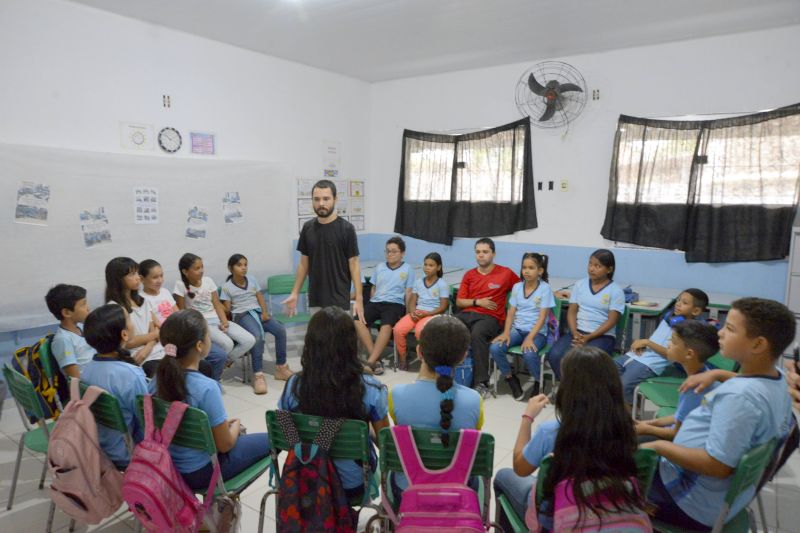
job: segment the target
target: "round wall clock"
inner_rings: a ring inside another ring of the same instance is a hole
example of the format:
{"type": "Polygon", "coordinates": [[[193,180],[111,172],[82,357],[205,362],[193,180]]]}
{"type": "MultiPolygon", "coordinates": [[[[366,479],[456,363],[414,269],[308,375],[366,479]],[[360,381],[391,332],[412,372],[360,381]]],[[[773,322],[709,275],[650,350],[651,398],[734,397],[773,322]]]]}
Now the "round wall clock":
{"type": "Polygon", "coordinates": [[[168,153],[174,153],[178,151],[182,144],[182,139],[180,133],[175,128],[169,127],[163,127],[158,134],[158,143],[162,150],[168,153]]]}

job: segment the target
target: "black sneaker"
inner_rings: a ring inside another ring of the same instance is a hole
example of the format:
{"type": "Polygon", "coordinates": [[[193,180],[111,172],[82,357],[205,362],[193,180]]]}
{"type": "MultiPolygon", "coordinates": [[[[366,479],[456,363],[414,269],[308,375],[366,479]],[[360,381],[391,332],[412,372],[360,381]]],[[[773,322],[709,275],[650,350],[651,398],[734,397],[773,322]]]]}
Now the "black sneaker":
{"type": "Polygon", "coordinates": [[[524,396],[524,393],[518,378],[515,374],[511,374],[511,375],[505,378],[506,381],[511,390],[513,396],[515,400],[522,400],[524,396]]]}
{"type": "Polygon", "coordinates": [[[540,383],[539,381],[535,381],[533,386],[531,390],[531,394],[530,397],[534,397],[540,393],[540,383]]]}

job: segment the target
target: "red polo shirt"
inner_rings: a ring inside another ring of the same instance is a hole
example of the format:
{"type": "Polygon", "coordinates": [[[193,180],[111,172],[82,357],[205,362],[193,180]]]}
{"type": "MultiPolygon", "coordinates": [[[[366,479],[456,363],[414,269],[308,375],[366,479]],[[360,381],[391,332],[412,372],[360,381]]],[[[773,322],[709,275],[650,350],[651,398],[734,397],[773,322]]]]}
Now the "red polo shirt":
{"type": "Polygon", "coordinates": [[[457,295],[457,299],[475,299],[490,298],[499,306],[494,310],[473,306],[467,307],[462,311],[482,313],[495,317],[501,325],[505,322],[507,297],[512,288],[520,279],[518,275],[507,267],[495,264],[493,269],[487,274],[481,274],[477,268],[467,271],[463,277],[457,295]]]}

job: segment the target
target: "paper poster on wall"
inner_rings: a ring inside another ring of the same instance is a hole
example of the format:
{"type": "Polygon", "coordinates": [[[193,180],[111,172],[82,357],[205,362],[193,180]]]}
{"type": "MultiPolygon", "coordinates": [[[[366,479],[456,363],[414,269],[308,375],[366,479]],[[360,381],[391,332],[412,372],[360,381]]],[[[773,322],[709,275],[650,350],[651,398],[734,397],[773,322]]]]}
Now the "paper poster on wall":
{"type": "Polygon", "coordinates": [[[350,190],[350,197],[364,197],[364,181],[360,180],[349,180],[350,190]]]}
{"type": "Polygon", "coordinates": [[[23,224],[47,225],[48,211],[48,205],[50,194],[50,189],[48,185],[27,181],[21,181],[17,192],[15,214],[15,222],[23,224]]]}
{"type": "Polygon", "coordinates": [[[112,242],[108,220],[104,207],[99,207],[92,209],[84,209],[80,214],[81,229],[83,236],[86,249],[90,248],[103,244],[109,244],[112,242]]]}
{"type": "Polygon", "coordinates": [[[349,198],[346,196],[341,196],[341,195],[337,197],[336,205],[338,216],[349,216],[349,198]]]}
{"type": "Polygon", "coordinates": [[[352,217],[352,215],[364,215],[364,197],[351,197],[349,200],[349,213],[352,217]]]}
{"type": "Polygon", "coordinates": [[[349,220],[353,225],[354,226],[356,231],[364,231],[365,224],[364,221],[364,216],[351,216],[350,215],[349,220]]]}
{"type": "Polygon", "coordinates": [[[191,146],[191,152],[196,154],[213,155],[215,154],[215,135],[210,133],[196,132],[190,132],[191,146]]]}
{"type": "Polygon", "coordinates": [[[298,213],[297,211],[298,217],[304,217],[311,216],[315,215],[313,208],[312,201],[310,198],[297,198],[298,213]]]}
{"type": "Polygon", "coordinates": [[[159,223],[159,213],[158,190],[153,187],[148,187],[142,186],[134,188],[134,220],[135,224],[155,224],[159,223]]]}
{"type": "Polygon", "coordinates": [[[188,210],[187,217],[187,224],[185,234],[186,238],[201,239],[207,238],[208,211],[205,207],[193,206],[188,210]]]}
{"type": "Polygon", "coordinates": [[[153,124],[130,123],[124,122],[120,124],[121,145],[123,149],[136,150],[154,150],[154,141],[153,124]]]}
{"type": "Polygon", "coordinates": [[[315,182],[316,184],[316,180],[308,178],[297,178],[297,197],[312,197],[312,189],[315,182]]]}
{"type": "Polygon", "coordinates": [[[334,177],[338,176],[338,171],[341,165],[341,143],[337,141],[323,141],[323,172],[326,177],[334,177]]]}
{"type": "Polygon", "coordinates": [[[239,192],[226,192],[222,200],[223,204],[223,212],[224,222],[227,224],[232,224],[244,222],[244,217],[242,212],[239,192]]]}
{"type": "Polygon", "coordinates": [[[300,233],[305,223],[309,221],[310,220],[312,220],[316,217],[299,217],[298,220],[298,232],[300,233]]]}
{"type": "Polygon", "coordinates": [[[347,180],[333,180],[337,190],[337,201],[344,197],[348,197],[348,184],[347,180]]]}

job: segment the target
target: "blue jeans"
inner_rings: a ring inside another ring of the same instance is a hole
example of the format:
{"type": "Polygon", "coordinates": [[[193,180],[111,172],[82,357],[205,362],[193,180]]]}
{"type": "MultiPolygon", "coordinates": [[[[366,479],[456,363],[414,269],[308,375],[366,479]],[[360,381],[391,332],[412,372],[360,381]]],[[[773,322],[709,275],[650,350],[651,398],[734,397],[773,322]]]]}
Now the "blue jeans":
{"type": "MultiPolygon", "coordinates": [[[[561,380],[561,371],[560,364],[565,355],[571,350],[573,338],[571,332],[567,332],[559,338],[559,339],[553,346],[547,356],[547,359],[557,379],[561,380]]],[[[608,335],[603,335],[588,342],[584,345],[597,347],[611,355],[615,346],[615,337],[608,335]]],[[[586,333],[579,330],[580,333],[586,333]]]]}
{"type": "MultiPolygon", "coordinates": [[[[507,353],[510,347],[521,345],[529,332],[511,327],[509,344],[493,343],[490,348],[490,353],[502,375],[505,377],[512,375],[512,369],[510,364],[507,359],[507,353]]],[[[523,356],[526,366],[531,375],[538,381],[540,378],[540,364],[541,364],[539,352],[546,344],[546,335],[539,333],[534,337],[534,341],[537,351],[529,351],[524,353],[523,356]]]]}
{"type": "Polygon", "coordinates": [[[632,405],[634,392],[639,383],[657,375],[650,368],[638,361],[635,357],[627,354],[614,359],[615,364],[619,372],[622,383],[624,399],[627,404],[632,405]]]}
{"type": "Polygon", "coordinates": [[[536,483],[536,477],[532,475],[523,477],[517,476],[511,468],[503,468],[498,471],[494,478],[493,484],[496,496],[504,494],[509,501],[516,514],[524,519],[525,513],[529,503],[530,494],[536,483]]]}
{"type": "Polygon", "coordinates": [[[212,375],[210,377],[215,380],[219,381],[225,368],[226,361],[228,356],[224,349],[218,345],[212,343],[209,353],[205,359],[201,363],[204,361],[210,365],[212,375]]]}
{"type": "MultiPolygon", "coordinates": [[[[234,446],[229,452],[217,454],[223,480],[229,480],[260,460],[269,455],[270,449],[269,437],[267,433],[256,433],[239,436],[234,446]]],[[[193,490],[207,489],[213,472],[213,467],[210,461],[205,467],[190,473],[180,473],[188,486],[193,490]]]]}
{"type": "Polygon", "coordinates": [[[647,495],[647,500],[656,506],[655,518],[666,523],[674,525],[678,527],[695,531],[711,531],[710,527],[695,520],[684,512],[676,503],[664,485],[661,479],[659,470],[657,469],[650,489],[647,495]]]}
{"type": "Polygon", "coordinates": [[[269,333],[274,336],[276,349],[276,365],[282,365],[286,364],[287,350],[286,329],[282,323],[272,318],[266,321],[262,321],[249,313],[244,313],[234,316],[234,321],[241,326],[255,337],[256,341],[250,352],[252,360],[253,373],[261,372],[263,368],[264,338],[265,333],[269,333]]]}

